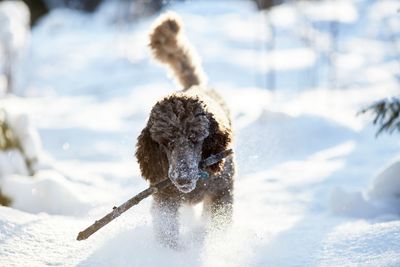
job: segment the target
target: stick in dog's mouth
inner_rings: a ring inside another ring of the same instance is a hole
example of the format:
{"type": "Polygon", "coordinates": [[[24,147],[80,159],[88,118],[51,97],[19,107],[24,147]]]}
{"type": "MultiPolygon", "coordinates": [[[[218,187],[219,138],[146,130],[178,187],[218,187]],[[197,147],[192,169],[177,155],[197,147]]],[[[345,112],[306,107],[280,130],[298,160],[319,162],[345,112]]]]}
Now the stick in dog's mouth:
{"type": "MultiPolygon", "coordinates": [[[[138,204],[142,200],[155,193],[171,185],[171,181],[167,178],[141,192],[124,203],[118,207],[114,207],[112,211],[85,229],[78,234],[77,239],[79,241],[87,239],[89,237],[94,233],[129,209],[133,206],[138,204]]],[[[200,167],[203,168],[210,166],[222,160],[232,154],[233,154],[233,149],[228,149],[213,155],[205,159],[200,162],[200,167]]],[[[198,175],[206,175],[202,173],[205,171],[200,171],[198,175]]],[[[208,179],[208,173],[206,172],[207,177],[208,179]]]]}

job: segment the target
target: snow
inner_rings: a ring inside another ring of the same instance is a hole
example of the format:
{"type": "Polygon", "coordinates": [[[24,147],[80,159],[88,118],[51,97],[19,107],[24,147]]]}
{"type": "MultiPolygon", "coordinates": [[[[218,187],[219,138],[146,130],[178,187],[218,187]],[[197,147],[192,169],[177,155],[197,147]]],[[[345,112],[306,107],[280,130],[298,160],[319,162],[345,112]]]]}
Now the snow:
{"type": "Polygon", "coordinates": [[[361,191],[353,192],[347,192],[340,188],[336,188],[332,195],[331,203],[333,211],[339,214],[343,214],[354,215],[364,217],[374,217],[389,214],[400,214],[400,178],[399,174],[400,168],[400,162],[396,160],[375,177],[372,183],[368,188],[361,191]]]}
{"type": "Polygon", "coordinates": [[[345,0],[327,0],[314,3],[305,2],[300,4],[306,5],[305,10],[305,14],[313,20],[318,21],[334,21],[344,23],[350,23],[356,21],[358,17],[358,12],[354,2],[345,0]]]}
{"type": "Polygon", "coordinates": [[[34,177],[20,176],[19,175],[9,176],[2,182],[2,191],[5,195],[10,196],[14,199],[13,208],[32,213],[45,212],[49,214],[72,215],[87,214],[90,207],[90,204],[79,198],[81,197],[74,192],[78,192],[74,187],[74,185],[58,172],[42,170],[36,173],[34,177]]]}
{"type": "Polygon", "coordinates": [[[8,149],[10,150],[0,152],[0,157],[1,159],[0,164],[1,176],[4,176],[12,174],[22,174],[26,175],[30,174],[26,166],[24,157],[18,149],[8,149]]]}
{"type": "Polygon", "coordinates": [[[1,60],[0,69],[0,94],[4,94],[5,89],[10,85],[15,93],[21,89],[19,82],[20,77],[19,72],[21,61],[24,56],[26,47],[29,42],[30,36],[29,28],[30,18],[29,10],[26,4],[22,1],[2,1],[0,4],[0,62],[1,60]],[[9,72],[13,74],[14,81],[8,81],[9,72]]]}
{"type": "Polygon", "coordinates": [[[25,44],[27,36],[27,33],[30,21],[29,9],[24,2],[20,1],[2,1],[0,8],[0,19],[2,23],[1,32],[1,40],[3,45],[8,49],[17,51],[21,49],[25,44]]]}
{"type": "Polygon", "coordinates": [[[42,155],[40,138],[38,132],[32,125],[29,118],[26,114],[10,114],[6,112],[5,117],[6,122],[12,130],[13,134],[20,144],[20,149],[16,148],[12,148],[5,151],[0,151],[0,177],[12,174],[20,174],[27,175],[29,174],[29,170],[24,161],[29,160],[33,163],[32,167],[34,170],[39,167],[38,160],[42,155]]]}
{"type": "Polygon", "coordinates": [[[35,176],[30,176],[22,169],[23,161],[17,151],[8,151],[17,165],[10,165],[10,155],[0,154],[0,186],[2,193],[14,199],[12,207],[0,207],[0,266],[254,266],[400,266],[400,215],[399,142],[397,134],[376,137],[370,116],[355,114],[372,102],[398,93],[398,54],[394,44],[398,38],[396,1],[334,1],[290,2],[272,9],[271,13],[259,12],[247,1],[192,1],[172,3],[169,8],[182,16],[188,37],[198,51],[210,82],[227,100],[234,118],[238,172],[235,188],[234,224],[224,233],[209,229],[201,217],[201,206],[182,208],[182,250],[175,251],[162,247],[154,238],[149,199],[143,201],[85,241],[75,241],[78,232],[148,186],[140,174],[134,155],[136,138],[146,122],[150,109],[157,99],[171,92],[176,86],[161,67],[152,60],[147,45],[147,33],[156,16],[133,22],[122,22],[115,13],[115,3],[109,3],[92,15],[61,9],[54,10],[33,29],[29,49],[21,69],[22,84],[26,85],[18,94],[0,99],[0,106],[5,108],[29,155],[39,157],[35,176]],[[340,41],[337,46],[329,30],[331,22],[338,22],[340,41]],[[271,37],[275,37],[274,51],[269,50],[271,37]]]}

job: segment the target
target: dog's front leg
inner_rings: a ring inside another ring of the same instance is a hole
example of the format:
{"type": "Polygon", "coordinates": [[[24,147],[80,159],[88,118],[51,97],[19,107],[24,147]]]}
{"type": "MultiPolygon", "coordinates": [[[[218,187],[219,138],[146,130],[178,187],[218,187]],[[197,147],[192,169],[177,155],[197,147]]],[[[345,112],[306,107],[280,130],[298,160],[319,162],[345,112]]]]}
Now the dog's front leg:
{"type": "Polygon", "coordinates": [[[229,188],[221,191],[216,195],[212,195],[207,197],[204,202],[204,212],[210,217],[211,221],[211,225],[210,225],[213,230],[224,229],[228,225],[232,224],[233,208],[233,197],[232,190],[229,188]]]}
{"type": "Polygon", "coordinates": [[[178,211],[180,204],[179,199],[161,194],[154,194],[154,199],[152,207],[152,215],[154,228],[156,237],[162,244],[166,246],[174,249],[178,249],[179,245],[178,243],[179,239],[179,228],[178,211]]]}

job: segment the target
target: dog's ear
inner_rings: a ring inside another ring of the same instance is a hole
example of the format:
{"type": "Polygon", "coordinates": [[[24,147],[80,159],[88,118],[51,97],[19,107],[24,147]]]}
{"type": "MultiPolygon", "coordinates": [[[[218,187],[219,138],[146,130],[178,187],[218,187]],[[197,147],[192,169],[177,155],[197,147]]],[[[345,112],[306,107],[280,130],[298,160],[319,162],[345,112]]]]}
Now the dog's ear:
{"type": "MultiPolygon", "coordinates": [[[[218,153],[228,148],[232,141],[232,132],[230,127],[225,126],[221,123],[218,122],[213,114],[209,113],[207,116],[210,122],[209,132],[209,136],[204,140],[202,152],[202,158],[205,159],[210,156],[214,154],[218,153]]],[[[215,174],[221,171],[223,166],[223,161],[221,161],[209,167],[206,169],[215,174]]]]}
{"type": "Polygon", "coordinates": [[[138,138],[138,141],[136,147],[136,155],[140,168],[143,177],[151,183],[155,183],[167,177],[168,173],[167,167],[168,165],[168,160],[166,154],[162,150],[159,144],[152,139],[150,133],[148,124],[142,131],[138,138]]]}

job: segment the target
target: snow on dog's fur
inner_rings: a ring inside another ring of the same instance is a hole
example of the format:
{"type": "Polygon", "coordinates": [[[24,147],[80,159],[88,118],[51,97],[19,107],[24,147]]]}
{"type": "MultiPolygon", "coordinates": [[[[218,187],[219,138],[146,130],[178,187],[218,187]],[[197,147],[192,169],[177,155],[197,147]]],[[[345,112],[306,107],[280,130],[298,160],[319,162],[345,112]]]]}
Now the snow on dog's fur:
{"type": "Polygon", "coordinates": [[[157,236],[165,244],[172,247],[177,247],[179,229],[178,220],[178,209],[182,203],[195,203],[203,201],[205,212],[210,214],[213,223],[220,221],[230,221],[232,215],[234,160],[232,156],[207,168],[210,178],[206,180],[199,180],[199,164],[201,160],[226,149],[232,146],[232,130],[230,114],[222,98],[213,90],[204,86],[204,80],[200,64],[195,59],[194,52],[182,35],[182,25],[177,15],[171,13],[161,17],[157,22],[150,35],[150,46],[156,59],[169,66],[176,78],[184,89],[160,99],[153,107],[146,126],[142,131],[138,139],[136,154],[142,174],[150,183],[154,184],[168,177],[174,185],[154,195],[153,210],[154,223],[157,236]]]}

